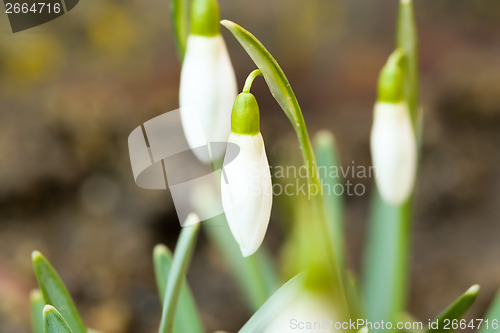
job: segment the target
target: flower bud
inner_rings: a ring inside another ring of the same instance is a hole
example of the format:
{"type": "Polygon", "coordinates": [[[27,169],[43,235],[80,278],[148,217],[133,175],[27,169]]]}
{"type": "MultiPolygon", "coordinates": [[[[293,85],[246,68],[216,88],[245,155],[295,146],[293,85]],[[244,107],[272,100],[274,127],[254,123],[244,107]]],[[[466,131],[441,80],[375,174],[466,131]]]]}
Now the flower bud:
{"type": "MultiPolygon", "coordinates": [[[[192,29],[187,41],[185,56],[181,72],[180,89],[180,111],[182,124],[186,139],[191,149],[207,145],[212,142],[226,142],[230,131],[230,117],[232,105],[237,94],[236,77],[224,42],[219,30],[219,16],[217,2],[213,0],[194,0],[192,6],[192,29]]],[[[212,160],[222,159],[225,149],[224,145],[209,146],[208,154],[204,151],[199,149],[193,150],[198,159],[204,163],[208,163],[212,160]]]]}
{"type": "Polygon", "coordinates": [[[269,222],[272,203],[272,185],[269,167],[262,136],[260,132],[258,104],[252,94],[245,92],[238,95],[233,108],[231,120],[231,133],[227,142],[238,145],[240,149],[237,155],[227,151],[225,157],[221,180],[222,203],[230,229],[239,246],[244,257],[252,255],[260,246],[264,238],[269,222]]]}
{"type": "Polygon", "coordinates": [[[417,162],[417,146],[408,106],[404,99],[403,80],[403,74],[400,63],[403,59],[403,54],[397,50],[389,59],[380,76],[378,100],[374,109],[374,119],[371,132],[371,147],[372,161],[375,168],[375,177],[377,186],[381,196],[388,203],[396,205],[403,203],[412,193],[416,176],[417,162]]]}

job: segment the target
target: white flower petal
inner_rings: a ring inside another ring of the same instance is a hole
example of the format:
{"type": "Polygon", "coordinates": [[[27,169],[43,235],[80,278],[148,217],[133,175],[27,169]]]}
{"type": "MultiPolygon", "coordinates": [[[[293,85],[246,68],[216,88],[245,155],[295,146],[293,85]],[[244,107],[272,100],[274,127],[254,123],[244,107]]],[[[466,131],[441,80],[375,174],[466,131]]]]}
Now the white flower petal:
{"type": "Polygon", "coordinates": [[[243,135],[231,133],[227,141],[236,144],[241,148],[237,157],[232,161],[224,161],[223,173],[221,179],[221,186],[222,202],[231,232],[240,246],[243,256],[248,256],[254,253],[260,246],[264,238],[269,222],[272,204],[272,184],[269,166],[261,133],[254,135],[243,135]]]}
{"type": "Polygon", "coordinates": [[[414,185],[416,173],[417,158],[416,141],[408,110],[406,103],[395,104],[379,102],[375,105],[374,120],[371,133],[371,150],[377,186],[382,197],[385,201],[391,204],[401,204],[411,195],[414,185]]]}
{"type": "MultiPolygon", "coordinates": [[[[226,142],[230,131],[230,126],[232,106],[237,94],[237,89],[234,71],[222,36],[209,37],[190,35],[188,38],[185,56],[181,72],[180,95],[181,120],[187,141],[191,149],[206,145],[210,142],[226,142]]],[[[212,153],[212,159],[221,159],[226,148],[222,145],[218,145],[212,153]]],[[[210,157],[206,154],[201,154],[199,150],[194,150],[195,154],[204,163],[210,163],[210,157]]]]}

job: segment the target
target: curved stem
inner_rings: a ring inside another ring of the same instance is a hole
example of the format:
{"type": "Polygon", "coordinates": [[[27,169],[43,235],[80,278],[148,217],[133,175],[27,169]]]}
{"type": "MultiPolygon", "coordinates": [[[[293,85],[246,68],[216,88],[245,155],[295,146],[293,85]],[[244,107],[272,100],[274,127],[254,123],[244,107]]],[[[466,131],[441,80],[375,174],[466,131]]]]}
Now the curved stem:
{"type": "Polygon", "coordinates": [[[259,76],[263,76],[263,75],[260,69],[256,69],[249,74],[245,82],[245,84],[242,92],[245,93],[249,93],[254,80],[255,80],[255,78],[259,76]]]}

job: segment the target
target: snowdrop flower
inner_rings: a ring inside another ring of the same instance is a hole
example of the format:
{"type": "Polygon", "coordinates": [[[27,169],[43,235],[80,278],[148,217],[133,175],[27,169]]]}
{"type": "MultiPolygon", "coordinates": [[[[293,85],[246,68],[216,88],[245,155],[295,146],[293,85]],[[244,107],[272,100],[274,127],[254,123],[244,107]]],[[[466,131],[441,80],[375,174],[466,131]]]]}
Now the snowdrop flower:
{"type": "Polygon", "coordinates": [[[180,109],[181,119],[187,142],[200,161],[207,164],[212,160],[222,159],[225,149],[225,144],[214,145],[207,150],[193,148],[205,146],[211,142],[226,142],[230,131],[230,117],[232,105],[236,97],[237,89],[234,71],[223,39],[220,34],[218,5],[216,0],[193,0],[192,9],[192,29],[187,41],[186,50],[181,72],[180,89],[180,109]]]}
{"type": "Polygon", "coordinates": [[[231,133],[227,142],[239,145],[239,152],[231,152],[229,146],[225,156],[221,179],[221,185],[222,203],[230,229],[239,246],[244,257],[252,255],[260,246],[264,238],[269,222],[272,203],[272,185],[270,171],[262,136],[260,132],[258,104],[254,96],[247,92],[242,92],[236,99],[232,113],[231,122],[231,133]]]}
{"type": "Polygon", "coordinates": [[[400,51],[395,51],[391,56],[382,71],[379,80],[378,100],[374,108],[374,119],[371,132],[371,149],[372,161],[375,168],[375,177],[377,186],[382,197],[387,203],[395,205],[401,204],[411,195],[414,185],[417,166],[417,147],[416,140],[408,106],[404,99],[403,87],[403,73],[400,64],[404,56],[400,51]]]}

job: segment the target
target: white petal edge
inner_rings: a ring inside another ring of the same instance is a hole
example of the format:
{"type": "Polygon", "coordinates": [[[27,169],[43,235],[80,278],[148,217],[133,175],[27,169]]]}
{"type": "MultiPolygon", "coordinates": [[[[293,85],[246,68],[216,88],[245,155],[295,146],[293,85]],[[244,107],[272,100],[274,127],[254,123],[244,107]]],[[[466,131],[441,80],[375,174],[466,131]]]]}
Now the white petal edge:
{"type": "Polygon", "coordinates": [[[236,144],[241,148],[237,157],[232,161],[225,160],[221,182],[222,203],[230,229],[240,247],[243,257],[250,256],[258,250],[264,238],[269,222],[272,204],[272,184],[269,166],[262,137],[260,133],[256,135],[242,135],[231,133],[227,141],[236,144]]]}
{"type": "MultiPolygon", "coordinates": [[[[187,41],[186,52],[181,72],[179,100],[180,106],[181,120],[188,145],[192,149],[206,145],[210,142],[226,142],[230,132],[230,125],[232,106],[237,94],[237,88],[235,74],[222,36],[209,37],[190,35],[187,41]]],[[[225,149],[224,145],[217,145],[209,155],[199,150],[194,150],[195,155],[204,163],[209,163],[211,158],[217,160],[223,157],[225,149]]]]}

